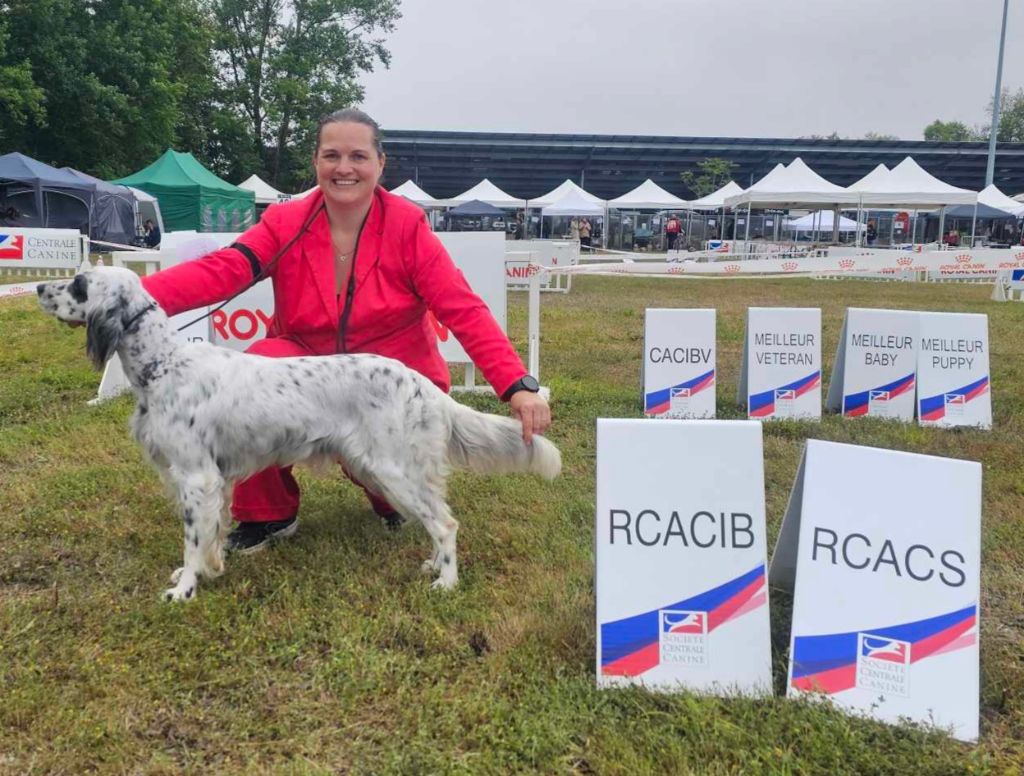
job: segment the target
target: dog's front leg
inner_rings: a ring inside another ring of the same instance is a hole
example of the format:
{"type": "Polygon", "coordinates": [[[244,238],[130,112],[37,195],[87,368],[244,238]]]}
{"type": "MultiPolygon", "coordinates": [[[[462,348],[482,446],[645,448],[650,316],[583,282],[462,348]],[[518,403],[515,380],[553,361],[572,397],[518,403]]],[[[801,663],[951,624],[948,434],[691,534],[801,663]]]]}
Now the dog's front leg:
{"type": "Polygon", "coordinates": [[[175,586],[165,591],[164,598],[169,601],[181,601],[190,600],[195,597],[199,576],[213,577],[223,572],[222,546],[220,540],[221,511],[223,504],[223,480],[215,470],[210,469],[199,472],[183,473],[172,468],[171,476],[178,498],[184,529],[184,565],[172,573],[171,580],[175,586]]]}

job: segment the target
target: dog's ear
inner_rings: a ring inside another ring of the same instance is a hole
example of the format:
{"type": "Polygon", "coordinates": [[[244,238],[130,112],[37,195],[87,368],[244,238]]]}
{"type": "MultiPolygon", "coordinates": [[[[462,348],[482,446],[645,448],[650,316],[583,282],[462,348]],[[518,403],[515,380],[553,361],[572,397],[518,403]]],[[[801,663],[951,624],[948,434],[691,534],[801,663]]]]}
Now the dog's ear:
{"type": "Polygon", "coordinates": [[[102,370],[115,351],[124,332],[124,314],[127,307],[127,301],[123,295],[119,294],[93,307],[87,316],[87,334],[86,345],[87,353],[97,371],[102,370]]]}

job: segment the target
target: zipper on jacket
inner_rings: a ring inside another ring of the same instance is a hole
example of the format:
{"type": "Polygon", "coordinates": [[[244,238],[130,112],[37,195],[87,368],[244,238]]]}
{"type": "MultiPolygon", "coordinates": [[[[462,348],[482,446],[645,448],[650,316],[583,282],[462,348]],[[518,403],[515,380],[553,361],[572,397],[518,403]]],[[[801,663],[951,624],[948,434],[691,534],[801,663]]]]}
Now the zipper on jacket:
{"type": "Polygon", "coordinates": [[[370,211],[368,210],[360,226],[354,248],[351,267],[345,295],[345,305],[338,326],[338,334],[336,342],[336,352],[341,353],[347,353],[347,348],[345,340],[346,331],[354,297],[356,277],[356,264],[361,236],[370,211]]]}

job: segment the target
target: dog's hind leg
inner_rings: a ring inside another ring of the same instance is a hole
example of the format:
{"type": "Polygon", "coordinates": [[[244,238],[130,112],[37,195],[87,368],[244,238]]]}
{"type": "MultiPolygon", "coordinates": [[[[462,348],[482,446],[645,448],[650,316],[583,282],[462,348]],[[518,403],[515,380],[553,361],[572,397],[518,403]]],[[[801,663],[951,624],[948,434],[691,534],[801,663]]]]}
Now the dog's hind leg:
{"type": "Polygon", "coordinates": [[[165,591],[164,598],[169,601],[191,600],[195,595],[199,576],[215,577],[223,571],[222,546],[220,540],[224,482],[215,469],[206,469],[201,471],[185,473],[172,471],[172,479],[178,498],[184,529],[184,565],[173,573],[171,579],[175,586],[165,591]]]}
{"type": "Polygon", "coordinates": [[[434,553],[423,565],[424,571],[429,568],[438,573],[438,578],[432,583],[434,588],[449,589],[455,587],[458,581],[456,542],[458,523],[452,516],[449,506],[443,496],[441,487],[422,477],[411,477],[393,476],[380,481],[380,487],[386,499],[405,517],[420,519],[434,542],[434,553]]]}

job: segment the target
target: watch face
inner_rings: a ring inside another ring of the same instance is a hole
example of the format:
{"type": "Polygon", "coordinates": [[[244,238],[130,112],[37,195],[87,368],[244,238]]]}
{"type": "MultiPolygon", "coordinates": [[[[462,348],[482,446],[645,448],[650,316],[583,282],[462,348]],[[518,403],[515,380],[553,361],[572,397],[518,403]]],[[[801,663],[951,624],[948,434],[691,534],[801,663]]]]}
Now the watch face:
{"type": "Polygon", "coordinates": [[[540,387],[538,382],[532,375],[526,375],[521,380],[521,384],[524,389],[533,392],[538,392],[540,387]]]}

